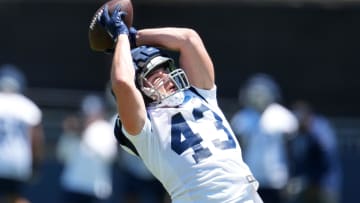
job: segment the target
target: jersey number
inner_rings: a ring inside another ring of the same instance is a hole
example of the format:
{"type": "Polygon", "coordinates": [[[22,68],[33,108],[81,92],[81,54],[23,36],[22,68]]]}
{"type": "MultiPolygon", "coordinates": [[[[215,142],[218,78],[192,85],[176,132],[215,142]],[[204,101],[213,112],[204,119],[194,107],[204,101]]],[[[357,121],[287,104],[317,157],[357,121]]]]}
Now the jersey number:
{"type": "MultiPolygon", "coordinates": [[[[202,160],[211,156],[212,154],[208,148],[205,148],[200,144],[203,140],[198,133],[194,133],[188,124],[187,124],[185,119],[181,113],[178,113],[172,116],[171,123],[171,147],[177,154],[181,155],[186,149],[192,148],[194,152],[193,157],[196,163],[200,162],[202,160]],[[183,140],[181,139],[181,135],[185,136],[183,140]]],[[[229,140],[221,141],[218,139],[213,140],[212,142],[216,148],[222,149],[222,150],[234,148],[236,147],[236,143],[231,135],[229,131],[223,124],[222,118],[212,111],[207,107],[207,106],[203,105],[193,110],[192,114],[195,120],[198,120],[204,117],[204,112],[211,111],[213,115],[215,119],[215,123],[214,124],[217,130],[221,130],[225,132],[229,140]]]]}

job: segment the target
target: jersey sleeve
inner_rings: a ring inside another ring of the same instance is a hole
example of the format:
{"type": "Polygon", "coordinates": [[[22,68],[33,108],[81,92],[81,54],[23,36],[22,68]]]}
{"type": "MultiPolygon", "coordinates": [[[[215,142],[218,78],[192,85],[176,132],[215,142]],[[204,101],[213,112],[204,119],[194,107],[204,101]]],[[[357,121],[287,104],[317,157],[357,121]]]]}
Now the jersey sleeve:
{"type": "Polygon", "coordinates": [[[196,87],[192,87],[196,90],[196,92],[199,94],[209,103],[217,106],[218,105],[217,100],[217,86],[215,85],[209,90],[201,89],[196,87]]]}
{"type": "Polygon", "coordinates": [[[122,125],[120,120],[118,116],[115,122],[115,126],[114,133],[117,140],[121,147],[127,152],[133,155],[138,156],[139,156],[139,152],[137,148],[135,147],[134,142],[138,142],[141,143],[145,138],[146,140],[146,134],[151,131],[151,124],[149,120],[150,119],[147,119],[142,130],[141,131],[138,135],[130,135],[122,125]]]}
{"type": "Polygon", "coordinates": [[[122,131],[124,134],[130,141],[135,142],[140,142],[146,139],[146,135],[150,133],[148,132],[151,132],[151,123],[149,119],[146,119],[146,121],[143,128],[142,129],[139,134],[135,135],[130,135],[132,134],[128,133],[124,127],[122,127],[122,131]]]}
{"type": "Polygon", "coordinates": [[[118,116],[117,117],[115,120],[114,135],[120,146],[120,147],[128,153],[135,156],[138,156],[138,153],[135,147],[125,135],[122,130],[122,124],[118,116]]]}

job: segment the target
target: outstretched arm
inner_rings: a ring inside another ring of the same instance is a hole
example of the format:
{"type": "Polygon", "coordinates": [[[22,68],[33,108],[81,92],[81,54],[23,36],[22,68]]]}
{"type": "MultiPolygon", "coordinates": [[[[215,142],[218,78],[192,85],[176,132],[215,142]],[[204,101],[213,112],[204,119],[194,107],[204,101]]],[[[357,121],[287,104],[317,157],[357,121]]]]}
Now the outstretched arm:
{"type": "Polygon", "coordinates": [[[146,118],[146,114],[145,105],[144,101],[140,92],[136,87],[135,82],[135,71],[134,69],[130,51],[130,47],[127,35],[120,34],[116,43],[115,50],[112,63],[111,74],[111,78],[112,88],[116,97],[118,112],[123,126],[129,133],[134,135],[140,132],[145,122],[146,118]]]}
{"type": "Polygon", "coordinates": [[[198,88],[207,89],[213,88],[214,84],[214,71],[213,64],[209,55],[204,45],[202,40],[196,31],[188,28],[184,28],[166,27],[167,28],[162,28],[144,29],[137,31],[136,42],[137,46],[144,45],[148,45],[161,47],[167,49],[174,51],[178,51],[180,53],[179,58],[179,65],[186,73],[190,82],[190,84],[198,88]]]}
{"type": "Polygon", "coordinates": [[[129,134],[135,135],[139,133],[145,124],[146,114],[145,104],[140,91],[136,88],[135,81],[135,71],[130,50],[130,45],[128,36],[129,32],[127,27],[122,19],[125,13],[120,11],[120,7],[116,8],[112,15],[110,17],[106,6],[98,20],[112,35],[116,44],[113,56],[111,71],[111,81],[112,89],[115,95],[117,104],[118,112],[120,118],[123,126],[129,134]]]}

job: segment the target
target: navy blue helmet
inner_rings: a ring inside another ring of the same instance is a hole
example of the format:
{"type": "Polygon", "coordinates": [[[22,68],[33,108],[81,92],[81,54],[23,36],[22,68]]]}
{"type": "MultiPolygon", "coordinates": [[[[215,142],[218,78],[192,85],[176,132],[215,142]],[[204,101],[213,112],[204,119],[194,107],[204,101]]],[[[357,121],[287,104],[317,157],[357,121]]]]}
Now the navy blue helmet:
{"type": "Polygon", "coordinates": [[[148,100],[149,98],[151,102],[160,103],[169,97],[190,87],[187,77],[185,73],[182,69],[175,67],[174,60],[164,54],[158,49],[154,47],[148,46],[139,46],[141,47],[134,48],[131,52],[136,72],[136,84],[139,89],[148,100]],[[149,76],[151,72],[155,70],[160,67],[165,68],[169,75],[168,78],[163,79],[164,81],[158,83],[161,85],[156,85],[152,84],[147,81],[147,76],[149,76]],[[170,94],[166,94],[162,93],[158,90],[162,85],[169,81],[170,79],[178,89],[170,94]]]}

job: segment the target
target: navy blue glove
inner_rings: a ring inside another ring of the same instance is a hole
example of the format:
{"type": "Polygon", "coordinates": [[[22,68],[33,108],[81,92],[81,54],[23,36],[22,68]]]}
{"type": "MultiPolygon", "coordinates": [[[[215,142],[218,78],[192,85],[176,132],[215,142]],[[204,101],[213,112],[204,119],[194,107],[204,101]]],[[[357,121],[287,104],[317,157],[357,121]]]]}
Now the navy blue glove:
{"type": "Polygon", "coordinates": [[[136,46],[136,39],[137,31],[134,27],[130,27],[129,30],[129,38],[131,49],[135,48],[136,46]]]}
{"type": "Polygon", "coordinates": [[[109,6],[105,5],[102,11],[101,15],[98,16],[97,21],[106,29],[109,34],[113,39],[115,41],[120,34],[124,34],[129,35],[129,31],[128,28],[124,22],[122,18],[127,14],[126,12],[122,11],[120,5],[117,5],[110,17],[108,7],[109,6]]]}

